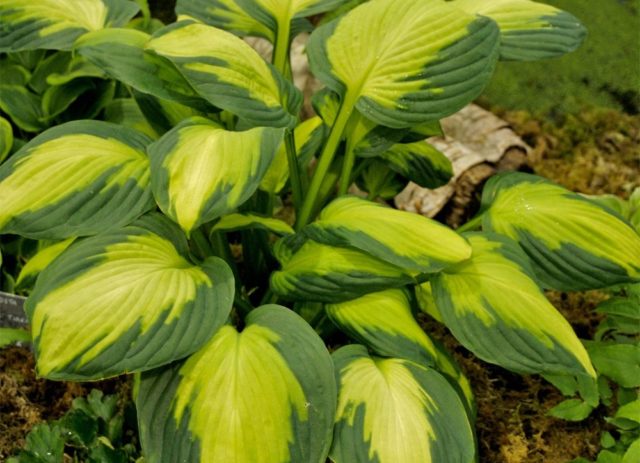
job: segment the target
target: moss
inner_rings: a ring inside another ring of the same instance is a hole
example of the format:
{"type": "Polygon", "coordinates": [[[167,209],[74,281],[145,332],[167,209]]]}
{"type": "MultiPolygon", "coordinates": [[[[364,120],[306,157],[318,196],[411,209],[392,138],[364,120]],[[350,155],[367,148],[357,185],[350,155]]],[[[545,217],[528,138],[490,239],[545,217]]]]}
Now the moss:
{"type": "Polygon", "coordinates": [[[508,121],[514,129],[533,149],[529,157],[529,163],[537,174],[551,179],[574,191],[587,194],[615,194],[626,198],[635,187],[640,185],[640,116],[627,114],[614,110],[603,108],[591,108],[572,114],[567,114],[560,117],[535,118],[527,111],[503,111],[498,114],[508,121]]]}
{"type": "Polygon", "coordinates": [[[587,106],[597,106],[617,109],[636,115],[640,109],[640,0],[600,0],[596,3],[582,0],[545,0],[542,2],[551,4],[571,13],[582,21],[588,30],[587,39],[577,51],[565,56],[538,62],[501,62],[483,98],[485,102],[502,107],[526,109],[538,114],[553,112],[577,112],[587,106]]]}

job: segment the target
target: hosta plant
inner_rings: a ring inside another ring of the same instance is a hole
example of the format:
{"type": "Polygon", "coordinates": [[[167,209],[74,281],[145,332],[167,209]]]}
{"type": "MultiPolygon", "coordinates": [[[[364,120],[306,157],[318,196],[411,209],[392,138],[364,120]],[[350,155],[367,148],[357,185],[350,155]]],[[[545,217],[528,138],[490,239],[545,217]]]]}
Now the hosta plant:
{"type": "Polygon", "coordinates": [[[514,173],[497,176],[485,186],[480,216],[458,232],[425,217],[393,209],[384,203],[407,178],[432,189],[451,178],[451,164],[424,139],[441,132],[438,121],[462,108],[482,92],[498,60],[528,60],[558,56],[579,46],[585,31],[574,17],[553,7],[525,0],[372,0],[364,3],[335,0],[177,0],[178,23],[150,29],[126,27],[138,7],[126,0],[31,0],[0,0],[0,50],[10,54],[40,49],[46,57],[62,51],[105,74],[126,108],[116,119],[68,121],[34,137],[0,166],[0,232],[55,243],[39,252],[19,275],[26,288],[35,279],[27,304],[39,375],[58,380],[91,380],[133,372],[140,378],[136,398],[143,451],[149,462],[334,462],[474,462],[476,455],[473,430],[474,404],[469,383],[444,348],[421,329],[413,315],[418,307],[442,321],[464,346],[484,360],[517,372],[595,377],[589,355],[568,324],[543,295],[546,287],[573,291],[640,280],[640,238],[627,220],[611,209],[535,176],[514,173]],[[311,32],[306,50],[313,75],[325,86],[312,99],[317,116],[301,121],[302,94],[291,81],[290,44],[300,32],[311,32]],[[264,60],[242,37],[259,36],[273,44],[272,59],[264,60]],[[368,198],[347,194],[355,182],[368,198]]]}

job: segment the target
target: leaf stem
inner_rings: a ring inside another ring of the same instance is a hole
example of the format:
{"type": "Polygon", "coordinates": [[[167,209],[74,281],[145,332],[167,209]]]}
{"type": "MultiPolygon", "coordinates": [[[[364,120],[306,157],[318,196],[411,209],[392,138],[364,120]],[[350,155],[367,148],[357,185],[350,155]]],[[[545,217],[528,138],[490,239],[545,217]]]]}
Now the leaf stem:
{"type": "Polygon", "coordinates": [[[292,75],[290,61],[290,47],[291,43],[290,36],[290,28],[291,24],[290,20],[283,23],[278,23],[276,36],[272,58],[272,63],[277,70],[288,80],[292,80],[292,75]]]}
{"type": "Polygon", "coordinates": [[[294,131],[291,129],[287,129],[285,136],[285,145],[288,165],[289,169],[291,185],[292,190],[294,207],[296,211],[299,211],[303,200],[303,190],[299,166],[296,150],[294,131]]]}
{"type": "Polygon", "coordinates": [[[347,147],[346,151],[339,184],[338,195],[339,196],[345,195],[347,193],[348,189],[352,182],[351,181],[352,173],[355,162],[355,149],[352,147],[347,147]]]}
{"type": "Polygon", "coordinates": [[[232,254],[228,240],[224,232],[214,232],[210,234],[211,244],[215,255],[225,260],[231,269],[235,277],[236,285],[240,284],[239,272],[234,258],[232,254]]]}
{"type": "Polygon", "coordinates": [[[330,167],[340,142],[344,130],[353,110],[354,104],[348,91],[342,102],[337,115],[326,142],[320,155],[309,189],[305,198],[296,225],[298,230],[307,225],[312,218],[313,207],[324,178],[330,167]]]}
{"type": "Polygon", "coordinates": [[[480,229],[482,225],[482,220],[484,213],[482,213],[477,215],[456,229],[458,233],[480,229]]]}

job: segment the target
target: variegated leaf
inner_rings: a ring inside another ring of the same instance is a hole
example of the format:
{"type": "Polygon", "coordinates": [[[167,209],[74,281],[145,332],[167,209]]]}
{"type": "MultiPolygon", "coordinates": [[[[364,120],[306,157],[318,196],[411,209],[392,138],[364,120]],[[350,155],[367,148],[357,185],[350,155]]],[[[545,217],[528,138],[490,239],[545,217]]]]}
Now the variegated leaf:
{"type": "Polygon", "coordinates": [[[315,241],[334,246],[346,246],[356,248],[397,266],[418,272],[435,272],[449,265],[462,261],[470,256],[471,250],[465,239],[442,224],[419,215],[397,210],[353,196],[345,196],[335,200],[325,207],[316,221],[304,228],[304,233],[315,241]]]}
{"type": "Polygon", "coordinates": [[[595,203],[583,197],[540,177],[522,173],[506,173],[494,177],[486,184],[482,199],[483,207],[487,210],[483,217],[483,228],[514,238],[530,257],[535,266],[536,275],[545,287],[563,290],[580,290],[600,288],[616,284],[640,281],[640,236],[626,221],[595,203]]]}
{"type": "Polygon", "coordinates": [[[275,254],[281,261],[282,269],[271,275],[271,288],[278,294],[287,299],[332,302],[338,302],[355,298],[367,293],[389,288],[398,287],[411,283],[414,279],[401,268],[356,250],[329,246],[307,241],[292,253],[286,253],[281,249],[275,254]]]}
{"type": "Polygon", "coordinates": [[[458,110],[479,95],[491,76],[498,53],[499,34],[497,25],[490,19],[468,14],[446,2],[438,0],[374,0],[360,5],[338,19],[315,30],[312,34],[307,48],[312,72],[328,87],[342,96],[342,111],[349,113],[354,106],[367,118],[385,126],[401,128],[439,119],[458,110]]]}
{"type": "Polygon", "coordinates": [[[473,432],[461,400],[446,380],[436,372],[408,360],[370,357],[363,346],[353,345],[341,348],[333,354],[338,386],[338,409],[330,458],[336,463],[366,462],[389,463],[435,463],[450,462],[471,463],[475,461],[475,453],[473,432]]]}
{"type": "Polygon", "coordinates": [[[211,229],[212,232],[217,231],[225,232],[234,231],[251,228],[260,228],[274,233],[280,235],[286,235],[293,234],[294,230],[290,225],[283,221],[275,218],[258,216],[254,214],[242,214],[236,213],[223,216],[211,229]]]}
{"type": "Polygon", "coordinates": [[[15,52],[21,50],[44,49],[70,49],[75,39],[84,33],[110,27],[121,27],[138,12],[139,8],[135,2],[124,0],[84,0],[80,1],[68,0],[1,0],[0,7],[0,52],[15,52]]]}
{"type": "Polygon", "coordinates": [[[223,326],[206,345],[183,363],[143,374],[137,401],[143,450],[150,461],[176,462],[181,461],[275,463],[324,463],[329,449],[336,404],[336,388],[331,358],[320,338],[298,315],[281,306],[261,306],[246,317],[246,326],[240,333],[232,326],[223,326]]]}
{"type": "Polygon", "coordinates": [[[193,118],[184,121],[149,147],[152,166],[152,185],[154,194],[161,209],[188,233],[201,224],[212,220],[231,211],[248,199],[256,190],[282,140],[283,130],[265,127],[252,129],[242,132],[231,132],[204,118],[193,118]]]}
{"type": "Polygon", "coordinates": [[[29,142],[0,167],[0,203],[4,204],[0,212],[0,233],[14,233],[33,238],[62,239],[73,236],[91,235],[130,223],[153,206],[150,184],[150,169],[145,147],[151,140],[141,133],[112,124],[96,121],[78,121],[60,125],[46,131],[29,142]]]}
{"type": "Polygon", "coordinates": [[[410,360],[420,365],[433,367],[445,376],[458,391],[471,418],[475,415],[475,404],[469,382],[455,362],[441,345],[429,338],[413,316],[409,299],[405,290],[397,289],[391,289],[380,292],[370,293],[353,300],[325,305],[326,314],[341,330],[348,334],[355,340],[367,346],[374,354],[384,357],[392,357],[410,360]]]}
{"type": "Polygon", "coordinates": [[[141,92],[163,99],[173,101],[205,111],[213,112],[218,110],[199,95],[171,61],[144,48],[151,39],[149,34],[134,29],[124,28],[120,29],[112,28],[85,34],[74,43],[74,50],[91,63],[101,69],[113,78],[126,84],[141,92]]]}
{"type": "Polygon", "coordinates": [[[524,61],[555,57],[572,51],[579,47],[586,35],[586,30],[577,18],[568,13],[548,4],[526,0],[454,0],[453,5],[469,13],[488,17],[496,21],[500,29],[501,40],[500,53],[502,59],[524,61]]]}
{"type": "Polygon", "coordinates": [[[146,49],[152,51],[174,63],[187,80],[200,95],[212,104],[235,114],[250,124],[277,127],[294,126],[301,103],[301,93],[283,77],[252,48],[246,43],[232,34],[217,28],[198,23],[183,21],[167,27],[157,32],[146,45],[146,49]]]}
{"type": "Polygon", "coordinates": [[[343,331],[350,335],[354,339],[370,348],[378,356],[403,358],[425,365],[434,366],[437,352],[431,340],[420,327],[413,316],[407,293],[401,289],[390,289],[380,292],[370,293],[353,300],[324,305],[329,318],[343,331]]]}
{"type": "Polygon", "coordinates": [[[120,230],[81,240],[69,247],[42,272],[25,306],[31,322],[38,373],[50,379],[97,379],[130,372],[148,370],[185,357],[199,349],[227,319],[233,300],[234,286],[232,273],[224,261],[214,257],[208,258],[200,265],[194,265],[184,257],[188,251],[186,240],[177,227],[161,216],[145,216],[133,225],[120,230]]]}
{"type": "Polygon", "coordinates": [[[75,238],[70,238],[45,247],[41,249],[34,255],[30,258],[21,270],[16,281],[16,286],[20,287],[34,282],[39,273],[45,269],[56,258],[74,242],[75,238]]]}
{"type": "Polygon", "coordinates": [[[513,241],[495,234],[472,233],[467,235],[473,250],[472,257],[466,261],[446,269],[432,279],[433,292],[438,309],[445,323],[459,341],[480,358],[517,372],[528,373],[595,375],[588,354],[568,323],[546,298],[533,279],[533,272],[526,256],[513,241]]]}
{"type": "Polygon", "coordinates": [[[226,30],[240,36],[254,36],[266,38],[273,43],[275,40],[275,36],[273,31],[245,11],[239,4],[238,0],[177,0],[176,5],[176,12],[180,19],[193,18],[215,27],[226,30]]]}
{"type": "Polygon", "coordinates": [[[4,118],[0,116],[0,162],[2,162],[8,155],[11,151],[13,144],[13,129],[10,123],[4,118]]]}
{"type": "Polygon", "coordinates": [[[428,143],[424,141],[413,142],[415,143],[401,144],[395,144],[389,150],[382,153],[381,158],[385,160],[389,167],[393,170],[422,187],[429,188],[436,188],[446,184],[450,180],[453,175],[453,170],[451,162],[444,154],[428,143]]]}

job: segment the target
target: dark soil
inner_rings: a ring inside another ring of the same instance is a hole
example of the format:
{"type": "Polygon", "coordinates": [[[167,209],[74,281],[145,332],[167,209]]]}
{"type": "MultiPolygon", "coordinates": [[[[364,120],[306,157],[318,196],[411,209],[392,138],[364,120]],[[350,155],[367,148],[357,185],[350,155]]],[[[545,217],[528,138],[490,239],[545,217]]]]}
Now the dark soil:
{"type": "Polygon", "coordinates": [[[44,380],[35,376],[33,355],[29,350],[21,347],[10,347],[0,350],[0,461],[4,461],[23,447],[27,434],[36,423],[58,419],[70,409],[73,399],[87,395],[91,389],[100,389],[106,394],[118,394],[122,397],[130,397],[130,385],[125,378],[88,383],[59,382],[44,380]]]}

